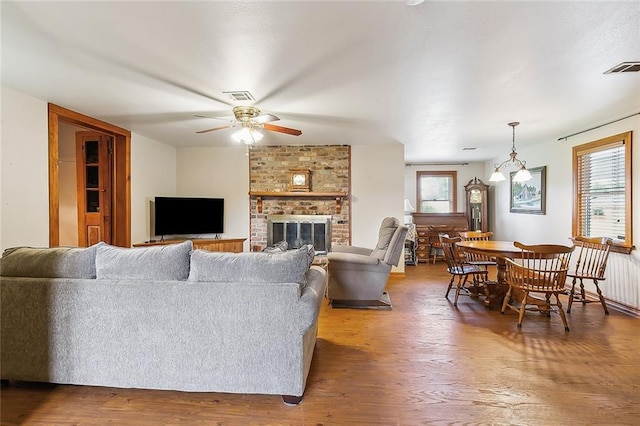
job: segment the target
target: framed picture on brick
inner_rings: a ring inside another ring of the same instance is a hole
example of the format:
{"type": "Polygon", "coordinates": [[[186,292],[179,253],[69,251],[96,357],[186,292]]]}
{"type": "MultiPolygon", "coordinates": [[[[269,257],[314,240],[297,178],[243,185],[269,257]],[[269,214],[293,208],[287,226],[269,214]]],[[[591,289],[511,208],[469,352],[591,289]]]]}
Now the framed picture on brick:
{"type": "Polygon", "coordinates": [[[311,189],[310,174],[310,170],[306,169],[292,169],[289,171],[290,177],[288,190],[294,192],[309,192],[311,189]]]}

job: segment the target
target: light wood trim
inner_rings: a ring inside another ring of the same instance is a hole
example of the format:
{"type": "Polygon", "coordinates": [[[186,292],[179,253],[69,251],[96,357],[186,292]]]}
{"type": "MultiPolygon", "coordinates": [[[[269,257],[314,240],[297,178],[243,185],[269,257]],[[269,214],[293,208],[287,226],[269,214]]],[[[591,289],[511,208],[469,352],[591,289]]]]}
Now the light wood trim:
{"type": "Polygon", "coordinates": [[[111,214],[114,232],[112,236],[114,245],[125,247],[130,247],[131,243],[131,139],[129,135],[116,135],[113,147],[113,155],[115,163],[122,166],[116,168],[116,172],[113,177],[113,208],[111,214]]]}
{"type": "Polygon", "coordinates": [[[49,108],[48,117],[48,174],[49,180],[48,184],[49,192],[49,246],[54,247],[59,245],[59,240],[60,236],[59,231],[59,176],[59,142],[58,138],[59,130],[59,117],[57,113],[53,112],[49,108]]]}
{"type": "Polygon", "coordinates": [[[627,208],[625,212],[625,232],[627,238],[624,244],[614,242],[611,248],[611,252],[630,254],[635,247],[632,240],[633,236],[632,187],[632,132],[629,131],[580,145],[574,146],[572,150],[572,168],[573,190],[572,223],[572,236],[580,236],[578,228],[579,219],[578,196],[578,184],[579,180],[578,171],[578,157],[598,150],[608,146],[613,147],[619,146],[622,142],[625,147],[625,201],[627,208]]]}
{"type": "Polygon", "coordinates": [[[277,197],[288,198],[294,197],[297,198],[335,198],[336,204],[336,214],[341,214],[341,203],[342,199],[347,197],[347,193],[341,192],[281,192],[259,191],[250,191],[249,194],[252,197],[256,197],[258,213],[262,213],[263,208],[263,204],[262,202],[263,198],[279,198],[277,197]]]}
{"type": "Polygon", "coordinates": [[[454,213],[458,211],[457,206],[457,171],[416,171],[416,201],[417,211],[420,212],[421,205],[420,201],[421,183],[421,176],[450,176],[452,179],[452,184],[453,192],[452,209],[450,213],[454,213]]]}
{"type": "Polygon", "coordinates": [[[261,197],[301,197],[305,198],[312,197],[327,197],[331,198],[336,197],[345,197],[348,195],[343,192],[281,192],[259,191],[250,191],[249,194],[250,196],[261,197]]]}
{"type": "Polygon", "coordinates": [[[131,203],[130,198],[131,190],[130,186],[131,166],[130,144],[131,132],[125,129],[56,105],[49,103],[48,108],[49,181],[49,246],[59,246],[59,173],[58,169],[59,155],[59,146],[58,133],[60,120],[115,137],[114,154],[118,156],[115,165],[113,178],[114,182],[114,203],[113,210],[115,215],[112,239],[112,244],[126,247],[130,247],[131,233],[131,203]]]}
{"type": "MultiPolygon", "coordinates": [[[[239,253],[243,251],[243,244],[246,238],[226,239],[207,239],[196,238],[191,239],[194,249],[199,249],[218,252],[228,252],[239,253]]],[[[171,240],[155,241],[151,241],[133,244],[133,247],[144,247],[177,244],[181,243],[190,239],[169,239],[171,240]]]]}
{"type": "Polygon", "coordinates": [[[122,134],[130,137],[132,133],[128,130],[82,114],[62,107],[54,104],[49,103],[48,105],[50,113],[54,113],[61,117],[66,121],[77,125],[111,135],[122,134]]]}

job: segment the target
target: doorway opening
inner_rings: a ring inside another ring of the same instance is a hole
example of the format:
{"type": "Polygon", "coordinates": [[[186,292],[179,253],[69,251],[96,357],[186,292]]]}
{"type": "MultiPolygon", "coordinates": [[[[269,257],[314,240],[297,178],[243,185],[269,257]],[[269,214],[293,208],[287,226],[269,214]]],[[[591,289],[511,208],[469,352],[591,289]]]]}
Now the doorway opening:
{"type": "Polygon", "coordinates": [[[118,127],[50,103],[48,107],[49,145],[49,243],[51,247],[62,245],[85,246],[98,241],[104,241],[114,245],[130,247],[131,233],[130,216],[130,131],[118,127]],[[76,134],[96,136],[88,139],[104,140],[109,159],[102,162],[109,167],[104,172],[97,188],[89,188],[94,184],[87,186],[86,177],[94,172],[95,165],[90,162],[88,167],[86,154],[78,154],[76,134]],[[83,209],[99,214],[99,218],[90,217],[91,226],[87,227],[87,217],[83,217],[83,209]],[[73,150],[64,141],[69,133],[73,134],[73,150]],[[95,209],[95,201],[88,203],[87,199],[94,200],[97,196],[100,201],[103,210],[95,209]],[[92,238],[82,238],[83,228],[90,234],[92,238]]]}

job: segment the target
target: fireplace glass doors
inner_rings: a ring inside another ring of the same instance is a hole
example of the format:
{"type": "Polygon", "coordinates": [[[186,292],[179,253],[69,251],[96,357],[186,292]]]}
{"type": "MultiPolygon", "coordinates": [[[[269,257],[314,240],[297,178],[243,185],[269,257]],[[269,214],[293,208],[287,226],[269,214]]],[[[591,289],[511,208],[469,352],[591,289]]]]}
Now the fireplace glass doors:
{"type": "Polygon", "coordinates": [[[269,246],[281,241],[287,241],[289,249],[296,249],[306,244],[312,244],[316,254],[326,254],[330,251],[331,245],[331,215],[269,215],[267,218],[267,245],[269,246]]]}

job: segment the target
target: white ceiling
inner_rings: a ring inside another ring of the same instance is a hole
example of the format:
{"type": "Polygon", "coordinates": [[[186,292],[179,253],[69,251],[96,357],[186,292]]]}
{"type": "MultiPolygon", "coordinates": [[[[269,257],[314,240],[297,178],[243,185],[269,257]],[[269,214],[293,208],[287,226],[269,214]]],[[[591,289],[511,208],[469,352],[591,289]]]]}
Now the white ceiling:
{"type": "Polygon", "coordinates": [[[516,147],[545,142],[640,111],[640,73],[602,74],[621,61],[640,61],[640,2],[544,2],[428,1],[412,7],[402,1],[352,2],[289,1],[74,2],[1,2],[2,85],[120,126],[159,141],[178,146],[231,146],[231,129],[196,135],[197,131],[225,123],[218,120],[197,118],[193,115],[230,116],[234,104],[222,92],[247,89],[257,98],[254,105],[281,118],[276,124],[303,130],[302,137],[267,132],[261,144],[373,144],[398,142],[404,144],[406,162],[442,162],[483,160],[507,155],[511,147],[510,121],[522,122],[516,130],[516,147]]]}

